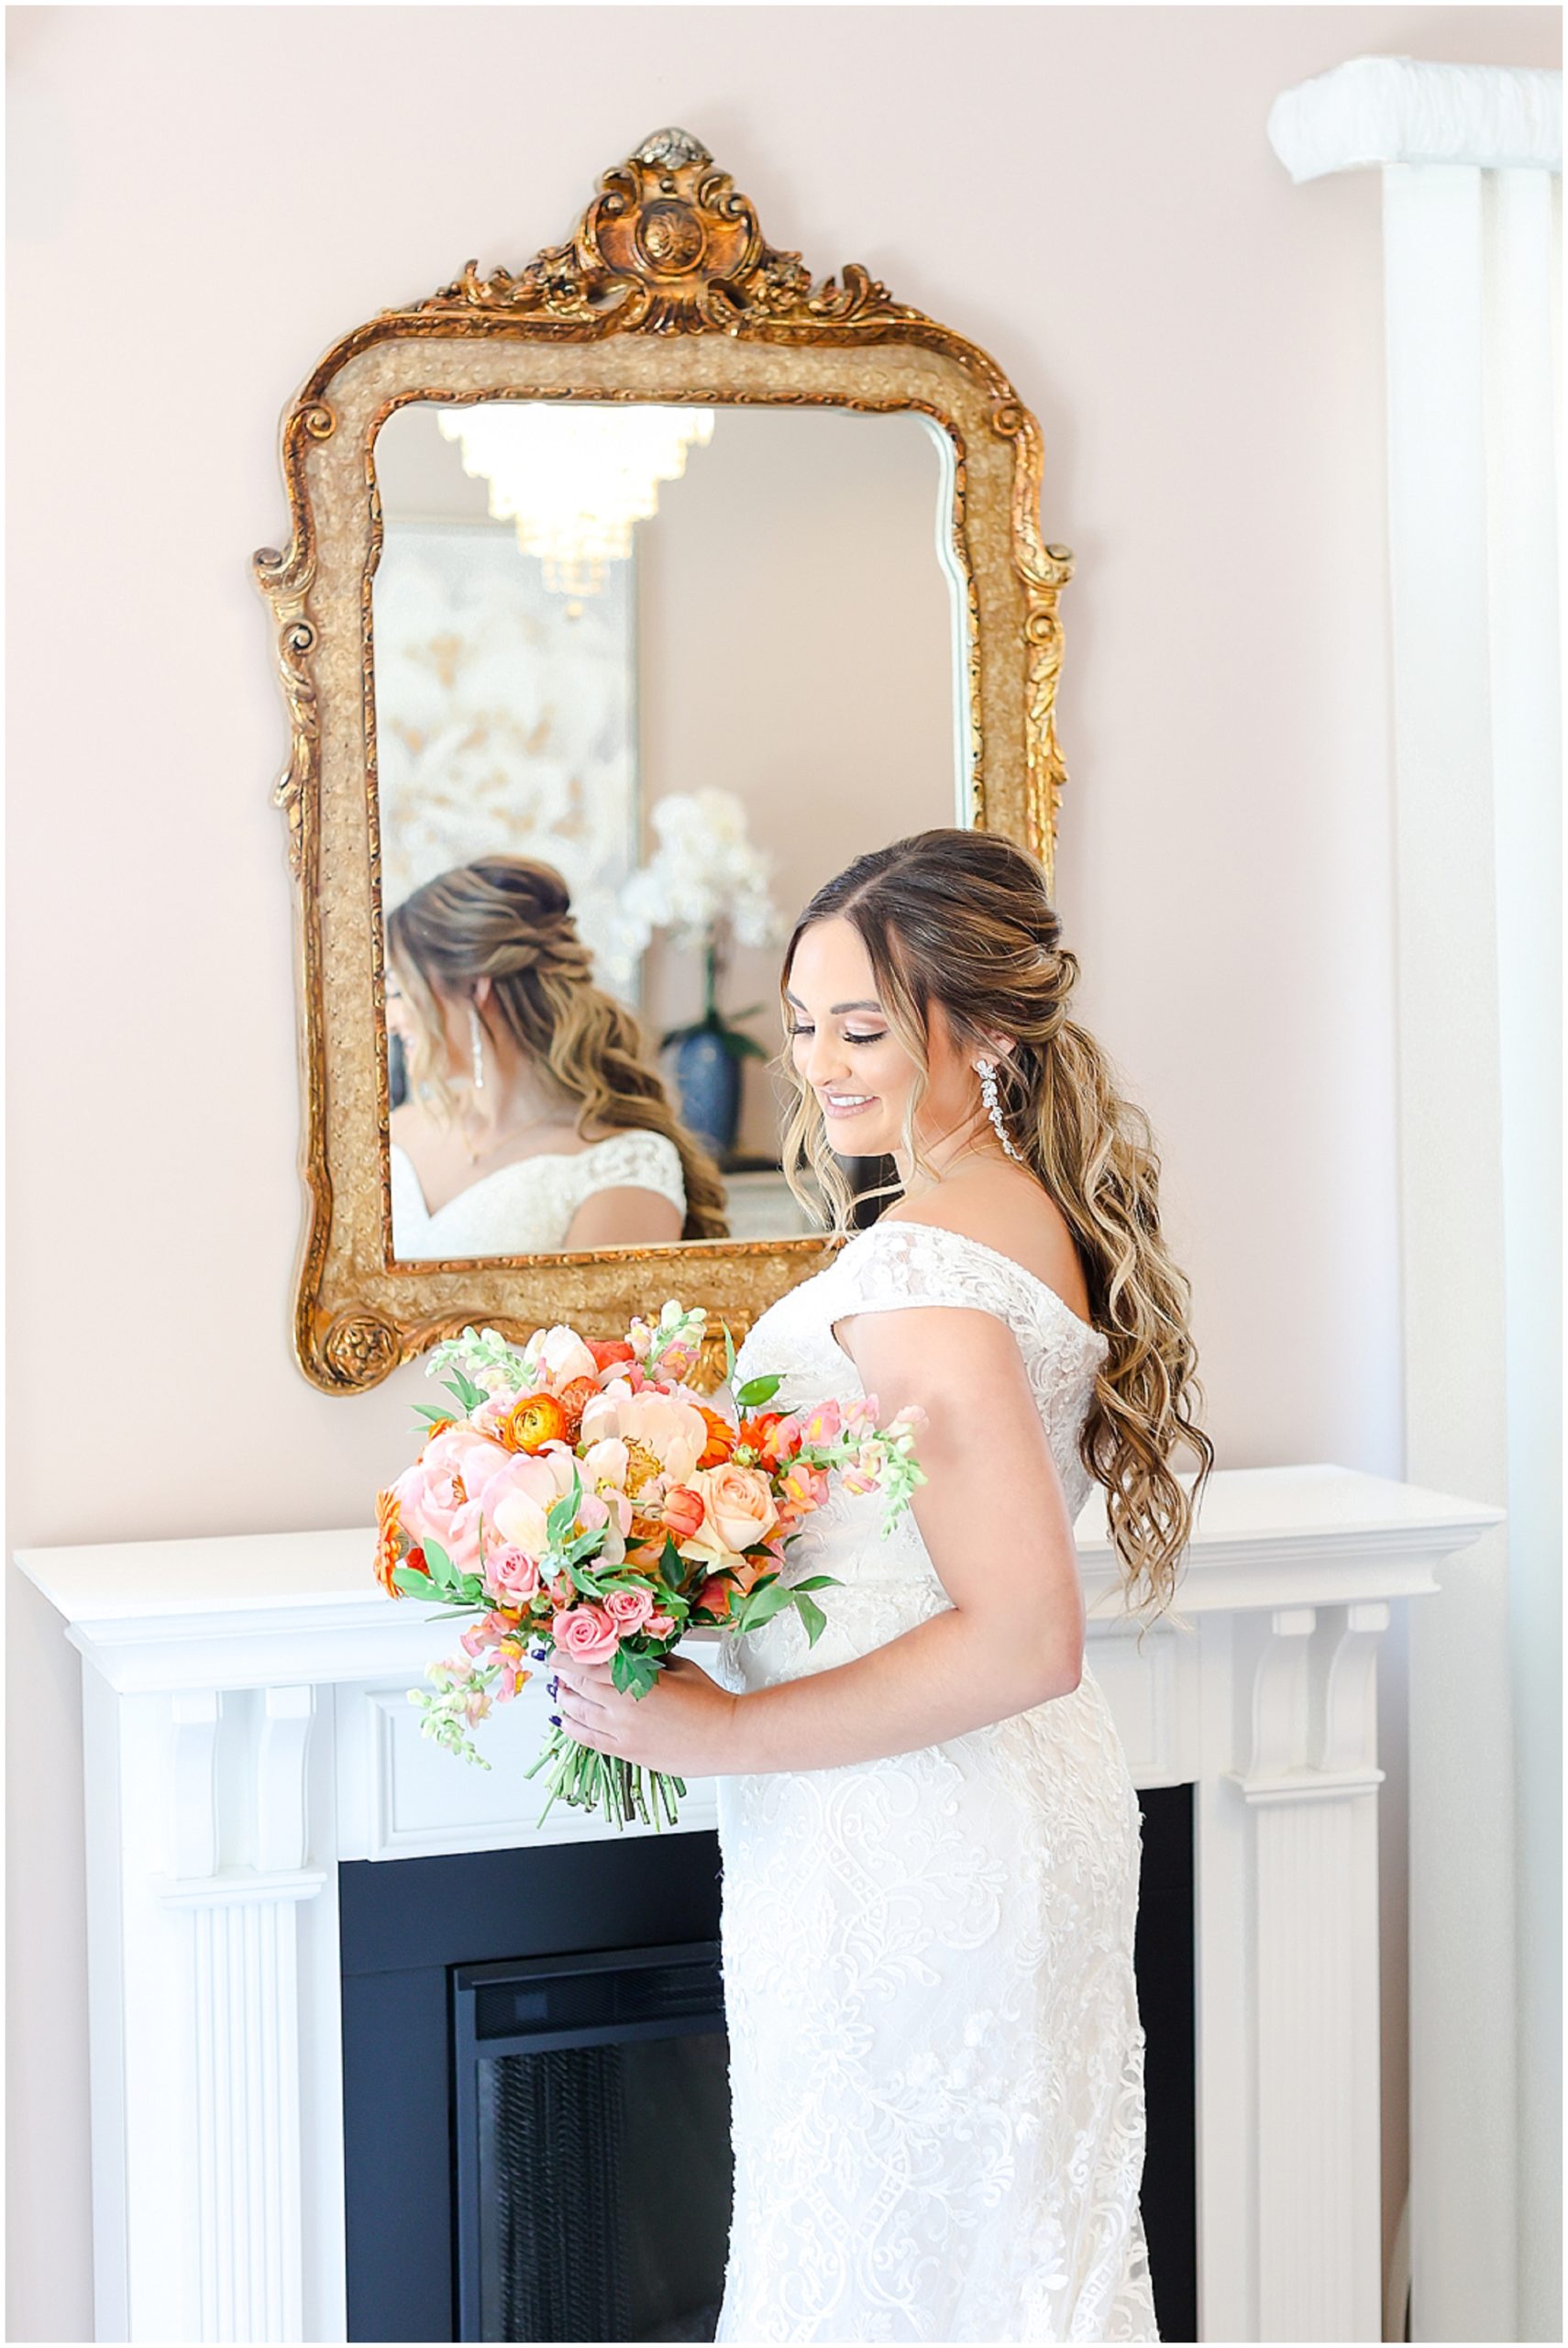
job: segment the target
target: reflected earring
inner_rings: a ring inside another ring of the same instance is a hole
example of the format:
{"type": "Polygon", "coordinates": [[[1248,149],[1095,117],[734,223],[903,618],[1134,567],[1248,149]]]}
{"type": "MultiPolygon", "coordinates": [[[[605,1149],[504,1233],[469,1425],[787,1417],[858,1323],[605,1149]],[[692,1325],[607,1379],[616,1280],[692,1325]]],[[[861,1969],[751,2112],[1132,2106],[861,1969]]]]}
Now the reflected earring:
{"type": "Polygon", "coordinates": [[[472,1083],[475,1091],[484,1089],[485,1080],[482,1050],[482,1030],[474,1003],[470,1001],[468,1007],[472,1047],[472,1083]]]}
{"type": "Polygon", "coordinates": [[[988,1058],[979,1058],[974,1065],[980,1078],[982,1100],[988,1116],[1005,1153],[1011,1158],[1021,1161],[1021,1155],[1008,1134],[999,1100],[995,1063],[988,1058]]]}

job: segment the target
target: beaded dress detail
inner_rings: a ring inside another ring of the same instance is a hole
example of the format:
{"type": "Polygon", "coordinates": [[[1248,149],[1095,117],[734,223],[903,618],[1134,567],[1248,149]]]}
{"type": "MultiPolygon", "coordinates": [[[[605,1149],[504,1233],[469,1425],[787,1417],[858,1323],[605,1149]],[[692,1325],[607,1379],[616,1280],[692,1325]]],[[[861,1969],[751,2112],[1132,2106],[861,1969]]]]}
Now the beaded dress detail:
{"type": "MultiPolygon", "coordinates": [[[[1132,1964],[1143,1815],[1100,1683],[1088,1665],[1074,1692],[939,1744],[851,1766],[717,1778],[735,2187],[718,2342],[1151,2342],[1158,2340],[1139,2201],[1144,2143],[1143,2050],[1132,1964]]],[[[865,1391],[833,1325],[852,1312],[944,1304],[997,1314],[1016,1336],[1073,1517],[1091,1489],[1076,1444],[1110,1342],[1011,1257],[937,1226],[900,1220],[874,1225],[762,1315],[741,1349],[736,1378],[781,1370],[778,1409],[865,1391]]],[[[881,1500],[835,1491],[789,1548],[787,1580],[826,1570],[844,1584],[817,1593],[828,1624],[812,1648],[792,1607],[745,1639],[720,1638],[715,1678],[737,1692],[841,1666],[951,1605],[910,1512],[884,1538],[881,1500]]]]}

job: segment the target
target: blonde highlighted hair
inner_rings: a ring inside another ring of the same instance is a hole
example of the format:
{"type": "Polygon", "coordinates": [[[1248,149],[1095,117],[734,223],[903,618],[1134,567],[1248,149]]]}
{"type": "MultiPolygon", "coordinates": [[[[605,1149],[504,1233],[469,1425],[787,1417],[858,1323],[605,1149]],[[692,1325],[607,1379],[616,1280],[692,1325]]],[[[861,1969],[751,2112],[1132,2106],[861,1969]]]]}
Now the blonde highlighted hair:
{"type": "Polygon", "coordinates": [[[593,983],[591,952],[578,936],[566,881],[552,865],[516,854],[498,851],[443,872],[414,892],[386,916],[387,953],[400,980],[414,1031],[407,1052],[410,1083],[428,1099],[438,1120],[452,1122],[458,1104],[444,1071],[443,1020],[436,995],[470,999],[480,977],[491,980],[491,1002],[474,1009],[488,1029],[492,1017],[554,1085],[563,1105],[575,1109],[575,1131],[587,1142],[592,1127],[657,1132],[672,1141],[679,1154],[686,1196],[683,1239],[726,1238],[724,1187],[717,1166],[676,1117],[655,1064],[652,1047],[631,1010],[593,983]]]}
{"type": "MultiPolygon", "coordinates": [[[[926,1083],[932,1008],[939,1005],[959,1049],[986,1051],[996,1064],[999,1104],[1015,1147],[1066,1219],[1084,1263],[1093,1323],[1110,1341],[1078,1442],[1083,1464],[1106,1491],[1109,1528],[1130,1600],[1167,1611],[1215,1452],[1197,1416],[1202,1395],[1188,1317],[1192,1290],[1162,1235],[1158,1199],[1160,1168],[1146,1114],[1120,1093],[1105,1052],[1066,1012],[1080,966],[1062,937],[1042,866],[1021,847],[995,834],[938,827],[861,857],[813,895],[788,942],[780,981],[782,1001],[799,939],[810,924],[836,915],[851,921],[865,944],[885,1016],[917,1066],[902,1139],[911,1164],[929,1171],[914,1134],[926,1083]],[[1169,1464],[1184,1444],[1199,1463],[1190,1493],[1169,1464]],[[991,1034],[1015,1038],[1012,1051],[997,1052],[991,1034]]],[[[785,1172],[796,1195],[817,1211],[825,1198],[835,1231],[848,1228],[857,1203],[877,1191],[854,1193],[829,1144],[820,1103],[796,1070],[787,1044],[778,1068],[795,1092],[784,1146],[785,1172]]]]}

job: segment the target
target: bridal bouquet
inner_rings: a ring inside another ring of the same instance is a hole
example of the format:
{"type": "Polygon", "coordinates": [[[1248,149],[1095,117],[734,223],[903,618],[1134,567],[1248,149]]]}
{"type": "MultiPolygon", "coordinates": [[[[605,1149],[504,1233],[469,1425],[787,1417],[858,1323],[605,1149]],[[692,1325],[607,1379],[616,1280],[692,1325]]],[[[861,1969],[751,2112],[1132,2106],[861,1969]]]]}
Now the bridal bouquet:
{"type": "MultiPolygon", "coordinates": [[[[789,1414],[767,1410],[782,1380],[764,1375],[734,1389],[734,1347],[725,1331],[726,1382],[708,1398],[693,1389],[706,1316],[668,1301],[657,1323],[634,1319],[625,1338],[595,1344],[564,1325],[536,1332],[523,1348],[472,1326],[434,1348],[430,1364],[458,1407],[414,1406],[428,1423],[419,1458],[377,1498],[377,1576],[390,1594],[444,1601],[451,1614],[477,1617],[459,1637],[465,1655],[426,1667],[438,1693],[411,1689],[426,1735],[488,1768],[468,1731],[497,1703],[513,1700],[553,1648],[611,1667],[613,1686],[640,1698],[652,1689],[664,1660],[692,1624],[717,1623],[743,1634],[794,1605],[813,1645],[826,1621],[812,1593],[837,1579],[823,1573],[787,1586],[780,1577],[787,1546],[840,1475],[845,1490],[884,1496],[889,1528],[924,1479],[912,1455],[919,1409],[905,1410],[878,1430],[876,1397],[789,1414]]],[[[547,1767],[548,1801],[605,1811],[616,1822],[674,1822],[684,1780],[581,1744],[552,1716],[555,1730],[527,1776],[547,1767]]]]}

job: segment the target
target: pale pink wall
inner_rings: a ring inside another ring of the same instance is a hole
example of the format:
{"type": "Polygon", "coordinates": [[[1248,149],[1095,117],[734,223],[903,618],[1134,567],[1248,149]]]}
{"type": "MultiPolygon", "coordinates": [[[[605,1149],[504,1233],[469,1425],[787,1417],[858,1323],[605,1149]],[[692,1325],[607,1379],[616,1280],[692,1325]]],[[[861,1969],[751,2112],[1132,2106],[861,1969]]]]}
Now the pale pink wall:
{"type": "MultiPolygon", "coordinates": [[[[434,290],[471,254],[513,264],[567,232],[601,169],[665,122],[695,129],[758,205],[766,232],[825,272],[852,259],[993,350],[1043,422],[1045,535],[1076,548],[1059,720],[1069,770],[1058,897],[1086,973],[1080,1008],[1151,1113],[1164,1149],[1167,1223],[1197,1283],[1197,1328],[1221,1465],[1320,1459],[1399,1471],[1378,187],[1366,172],[1293,188],[1265,142],[1267,107],[1281,87],[1367,51],[1515,65],[1557,62],[1559,14],[1544,7],[505,8],[27,8],[11,13],[10,1279],[9,1545],[367,1523],[371,1491],[406,1446],[417,1367],[359,1401],[326,1401],[291,1362],[288,1295],[300,1214],[289,882],[271,784],[285,739],[266,622],[247,558],[284,528],[274,440],[279,411],[327,343],[381,306],[434,290]]],[[[74,1655],[9,1568],[9,2337],[73,2341],[90,2332],[79,1720],[74,1655]]],[[[1401,1649],[1386,1657],[1389,2205],[1402,2167],[1401,1649]]]]}
{"type": "MultiPolygon", "coordinates": [[[[956,820],[955,599],[937,551],[937,515],[952,511],[939,449],[922,417],[739,409],[720,412],[712,441],[662,493],[659,516],[638,528],[639,737],[645,805],[670,792],[717,786],[734,792],[747,811],[750,836],[772,861],[773,895],[786,929],[818,887],[856,856],[907,833],[956,820]]],[[[655,1035],[701,1015],[701,958],[658,935],[645,964],[646,1021],[655,1035]]],[[[771,1054],[780,1043],[777,948],[737,947],[721,997],[727,1012],[763,1007],[745,1026],[771,1054]]],[[[744,1062],[741,1147],[776,1157],[779,1145],[779,1088],[770,1069],[744,1062]]]]}

